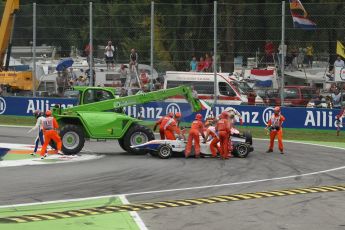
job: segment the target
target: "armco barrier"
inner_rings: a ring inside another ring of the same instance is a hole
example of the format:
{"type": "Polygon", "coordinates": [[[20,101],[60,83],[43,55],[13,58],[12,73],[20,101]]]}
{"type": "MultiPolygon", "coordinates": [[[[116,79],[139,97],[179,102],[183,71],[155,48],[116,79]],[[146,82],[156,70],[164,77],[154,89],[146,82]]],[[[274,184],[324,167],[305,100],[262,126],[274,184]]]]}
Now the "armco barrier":
{"type": "MultiPolygon", "coordinates": [[[[335,116],[341,111],[338,109],[333,109],[295,108],[290,108],[288,107],[281,110],[286,119],[283,127],[294,128],[335,129],[335,116]]],[[[6,97],[0,97],[0,115],[8,115],[31,116],[33,111],[37,109],[41,110],[45,110],[59,103],[63,107],[67,107],[75,105],[77,103],[77,99],[47,98],[6,97]]],[[[160,102],[152,102],[142,105],[133,106],[125,108],[128,115],[136,117],[140,116],[144,120],[156,120],[162,116],[169,112],[182,112],[183,116],[182,121],[191,122],[194,118],[196,113],[192,113],[191,109],[188,103],[160,102]]],[[[257,126],[264,126],[273,112],[273,108],[271,107],[243,106],[231,106],[242,114],[244,125],[257,126]]],[[[224,109],[231,107],[228,105],[215,105],[212,112],[216,116],[220,114],[224,109]]],[[[209,115],[212,111],[205,110],[201,111],[204,117],[209,115]]]]}

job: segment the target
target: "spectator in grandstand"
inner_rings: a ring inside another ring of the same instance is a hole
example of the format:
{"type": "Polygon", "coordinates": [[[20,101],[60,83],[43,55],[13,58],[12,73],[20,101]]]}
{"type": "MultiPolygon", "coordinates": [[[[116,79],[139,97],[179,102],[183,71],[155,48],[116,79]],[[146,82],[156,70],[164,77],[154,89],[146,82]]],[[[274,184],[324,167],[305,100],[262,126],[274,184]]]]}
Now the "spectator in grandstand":
{"type": "Polygon", "coordinates": [[[134,72],[134,68],[137,69],[138,65],[138,55],[134,48],[131,49],[130,58],[129,65],[131,73],[132,72],[134,72]]]}
{"type": "MultiPolygon", "coordinates": [[[[90,69],[87,69],[85,72],[87,79],[90,84],[91,81],[91,73],[90,69]]],[[[96,73],[94,69],[92,69],[92,74],[93,72],[92,77],[92,86],[95,86],[96,77],[96,73]]]]}
{"type": "Polygon", "coordinates": [[[281,65],[282,61],[286,59],[285,58],[287,54],[287,46],[285,43],[284,45],[280,44],[278,48],[278,57],[279,65],[281,65]],[[284,53],[284,58],[283,55],[283,51],[284,53]]]}
{"type": "Polygon", "coordinates": [[[205,56],[205,72],[211,72],[212,70],[212,61],[213,63],[211,56],[210,58],[209,54],[206,53],[205,56]]]}
{"type": "Polygon", "coordinates": [[[121,85],[124,87],[128,87],[130,83],[130,75],[128,74],[127,67],[128,69],[127,65],[121,64],[121,66],[119,70],[120,75],[121,85]]]}
{"type": "Polygon", "coordinates": [[[265,59],[264,61],[266,65],[273,63],[273,55],[275,51],[274,50],[274,45],[272,41],[268,40],[267,40],[264,47],[265,55],[264,59],[265,59]]]}
{"type": "MultiPolygon", "coordinates": [[[[87,44],[84,50],[85,55],[87,59],[88,66],[90,66],[90,53],[92,48],[90,44],[87,44]]],[[[91,60],[94,61],[94,59],[91,60]]]]}
{"type": "Polygon", "coordinates": [[[297,64],[298,66],[296,67],[301,68],[303,68],[303,65],[306,58],[305,51],[307,50],[304,48],[299,48],[298,51],[297,64]]]}
{"type": "Polygon", "coordinates": [[[293,71],[297,70],[298,66],[298,62],[297,60],[298,54],[298,50],[296,46],[292,46],[289,52],[288,53],[287,57],[287,61],[286,61],[289,66],[291,70],[292,71],[293,71]]]}
{"type": "Polygon", "coordinates": [[[325,101],[327,108],[332,109],[333,108],[333,104],[332,97],[328,95],[328,96],[325,97],[325,101]]]}
{"type": "Polygon", "coordinates": [[[108,43],[106,47],[105,48],[105,59],[107,66],[107,70],[111,69],[110,68],[110,64],[111,64],[113,69],[114,69],[114,50],[115,52],[114,46],[113,46],[111,41],[108,41],[108,43]]]}
{"type": "Polygon", "coordinates": [[[335,67],[339,67],[344,68],[345,66],[345,64],[341,57],[341,56],[338,55],[336,61],[334,63],[333,74],[334,72],[335,67]]]}
{"type": "Polygon", "coordinates": [[[195,56],[193,56],[191,61],[190,64],[190,71],[194,72],[198,71],[197,70],[198,63],[195,56]]]}
{"type": "Polygon", "coordinates": [[[74,81],[78,78],[77,77],[75,73],[74,72],[73,68],[71,67],[70,66],[68,74],[68,78],[71,82],[71,80],[74,81]]]}
{"type": "Polygon", "coordinates": [[[120,97],[124,97],[128,95],[127,92],[126,88],[122,87],[119,95],[120,97]]]}
{"type": "Polygon", "coordinates": [[[58,88],[58,94],[62,95],[65,89],[67,89],[69,86],[69,82],[67,76],[67,72],[65,68],[63,71],[58,71],[58,75],[56,79],[57,84],[58,88]]]}
{"type": "Polygon", "coordinates": [[[205,70],[205,62],[203,57],[200,57],[200,59],[197,66],[197,72],[204,72],[205,70]]]}
{"type": "Polygon", "coordinates": [[[0,97],[3,93],[3,86],[4,85],[0,84],[0,97]]]}
{"type": "Polygon", "coordinates": [[[313,56],[314,50],[312,44],[308,44],[306,48],[306,60],[309,68],[312,68],[313,60],[313,56]]]}
{"type": "Polygon", "coordinates": [[[149,83],[149,78],[145,70],[143,69],[141,69],[140,72],[140,78],[139,76],[141,84],[141,85],[145,85],[149,83]]]}
{"type": "Polygon", "coordinates": [[[335,92],[331,94],[332,101],[334,109],[335,108],[339,108],[341,105],[341,94],[338,88],[336,88],[335,92]]]}
{"type": "Polygon", "coordinates": [[[162,84],[160,82],[156,81],[156,83],[154,85],[154,90],[158,90],[162,89],[162,84]]]}

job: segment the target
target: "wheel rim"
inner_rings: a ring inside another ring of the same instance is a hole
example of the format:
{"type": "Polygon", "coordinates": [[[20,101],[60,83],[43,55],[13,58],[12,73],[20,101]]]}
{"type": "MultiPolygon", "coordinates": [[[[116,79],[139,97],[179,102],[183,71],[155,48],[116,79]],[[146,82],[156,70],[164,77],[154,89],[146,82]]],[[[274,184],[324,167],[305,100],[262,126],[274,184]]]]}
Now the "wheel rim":
{"type": "Polygon", "coordinates": [[[74,149],[79,145],[80,141],[79,136],[76,132],[70,131],[64,135],[62,139],[63,145],[65,148],[70,149],[74,149]]]}
{"type": "Polygon", "coordinates": [[[163,157],[169,157],[170,155],[170,148],[168,146],[164,146],[162,147],[161,147],[160,151],[160,155],[163,157]]]}
{"type": "Polygon", "coordinates": [[[237,151],[239,156],[245,156],[247,152],[247,147],[243,145],[239,145],[241,146],[238,146],[237,151]]]}
{"type": "Polygon", "coordinates": [[[130,143],[133,147],[133,145],[137,145],[142,144],[148,142],[149,138],[148,137],[145,133],[141,132],[137,132],[133,133],[133,134],[130,139],[130,143]]]}

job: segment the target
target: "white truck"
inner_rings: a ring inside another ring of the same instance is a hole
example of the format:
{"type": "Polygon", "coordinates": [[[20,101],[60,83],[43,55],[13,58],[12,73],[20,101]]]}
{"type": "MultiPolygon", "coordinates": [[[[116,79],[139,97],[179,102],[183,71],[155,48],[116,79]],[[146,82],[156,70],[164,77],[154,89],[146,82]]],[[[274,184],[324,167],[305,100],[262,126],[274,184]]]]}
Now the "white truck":
{"type": "MultiPolygon", "coordinates": [[[[217,96],[217,100],[219,104],[240,105],[244,105],[248,104],[248,94],[254,90],[249,86],[247,82],[243,81],[239,81],[232,76],[232,74],[226,73],[216,73],[217,81],[217,86],[216,95],[214,95],[214,73],[198,72],[189,72],[171,71],[167,71],[165,77],[164,88],[166,89],[174,87],[181,85],[186,85],[193,86],[195,91],[196,91],[199,99],[202,99],[212,104],[214,100],[214,96],[217,96]]],[[[262,97],[256,96],[255,100],[255,104],[263,104],[262,97]]],[[[184,99],[177,97],[167,100],[182,101],[184,99]]]]}

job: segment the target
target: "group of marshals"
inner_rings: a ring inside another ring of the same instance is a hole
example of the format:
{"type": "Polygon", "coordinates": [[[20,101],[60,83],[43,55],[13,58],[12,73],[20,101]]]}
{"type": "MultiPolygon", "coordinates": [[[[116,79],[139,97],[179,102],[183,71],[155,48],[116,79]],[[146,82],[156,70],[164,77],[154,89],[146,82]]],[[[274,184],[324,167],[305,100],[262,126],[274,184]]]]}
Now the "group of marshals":
{"type": "Polygon", "coordinates": [[[40,153],[41,159],[43,160],[46,156],[47,158],[47,146],[51,143],[49,142],[54,141],[56,145],[57,149],[56,153],[60,155],[63,155],[62,150],[61,152],[62,144],[61,139],[57,131],[59,127],[57,122],[55,118],[52,116],[52,111],[48,110],[44,113],[38,110],[37,110],[33,113],[36,118],[36,125],[31,129],[27,132],[29,133],[37,129],[38,129],[38,135],[35,141],[35,145],[34,152],[30,155],[36,155],[38,148],[39,142],[41,142],[42,146],[40,153]]]}
{"type": "MultiPolygon", "coordinates": [[[[217,152],[220,156],[220,159],[226,160],[232,157],[232,151],[231,134],[238,133],[238,132],[234,127],[236,120],[237,122],[236,115],[238,117],[241,124],[243,123],[241,116],[236,110],[225,110],[220,115],[218,119],[206,119],[205,123],[202,122],[203,118],[201,114],[196,114],[195,119],[192,123],[190,128],[185,151],[185,157],[188,158],[194,144],[195,155],[196,159],[200,157],[200,135],[205,143],[210,141],[210,149],[213,158],[217,157],[217,152]]],[[[56,153],[62,155],[61,149],[62,145],[61,139],[57,131],[59,127],[50,110],[46,111],[44,117],[42,112],[37,110],[34,114],[37,120],[36,124],[29,132],[38,129],[38,135],[35,141],[35,147],[32,155],[35,155],[38,149],[39,142],[41,142],[42,146],[40,153],[41,159],[44,159],[47,155],[47,147],[52,140],[56,143],[57,149],[56,153]]],[[[154,127],[154,132],[159,126],[160,139],[175,140],[177,135],[179,139],[184,139],[184,129],[182,132],[179,127],[179,123],[182,116],[180,112],[174,113],[169,113],[157,121],[154,127]]],[[[282,138],[282,125],[286,118],[281,113],[280,107],[274,107],[274,113],[269,120],[266,128],[269,132],[270,138],[269,148],[266,153],[273,152],[274,142],[276,135],[278,139],[278,147],[281,154],[284,154],[282,138]]]]}
{"type": "MultiPolygon", "coordinates": [[[[243,122],[241,116],[236,110],[226,110],[221,113],[218,119],[206,119],[205,123],[202,122],[203,118],[201,114],[196,114],[195,119],[191,124],[185,150],[185,157],[188,158],[191,152],[193,146],[194,146],[195,158],[200,158],[200,135],[203,139],[203,143],[210,142],[210,150],[212,154],[211,157],[215,159],[219,153],[220,159],[226,160],[232,157],[232,151],[231,134],[238,134],[238,130],[234,128],[236,122],[238,119],[242,126],[243,122]]],[[[176,140],[176,136],[181,139],[185,139],[183,133],[185,132],[179,128],[179,124],[182,114],[178,112],[177,114],[169,113],[157,121],[154,127],[154,132],[158,126],[161,139],[176,140]]],[[[278,139],[278,146],[281,154],[284,154],[282,139],[282,125],[286,118],[281,113],[280,107],[274,107],[274,113],[270,118],[265,129],[269,130],[270,139],[269,148],[266,153],[273,152],[274,142],[276,135],[278,139]]]]}

